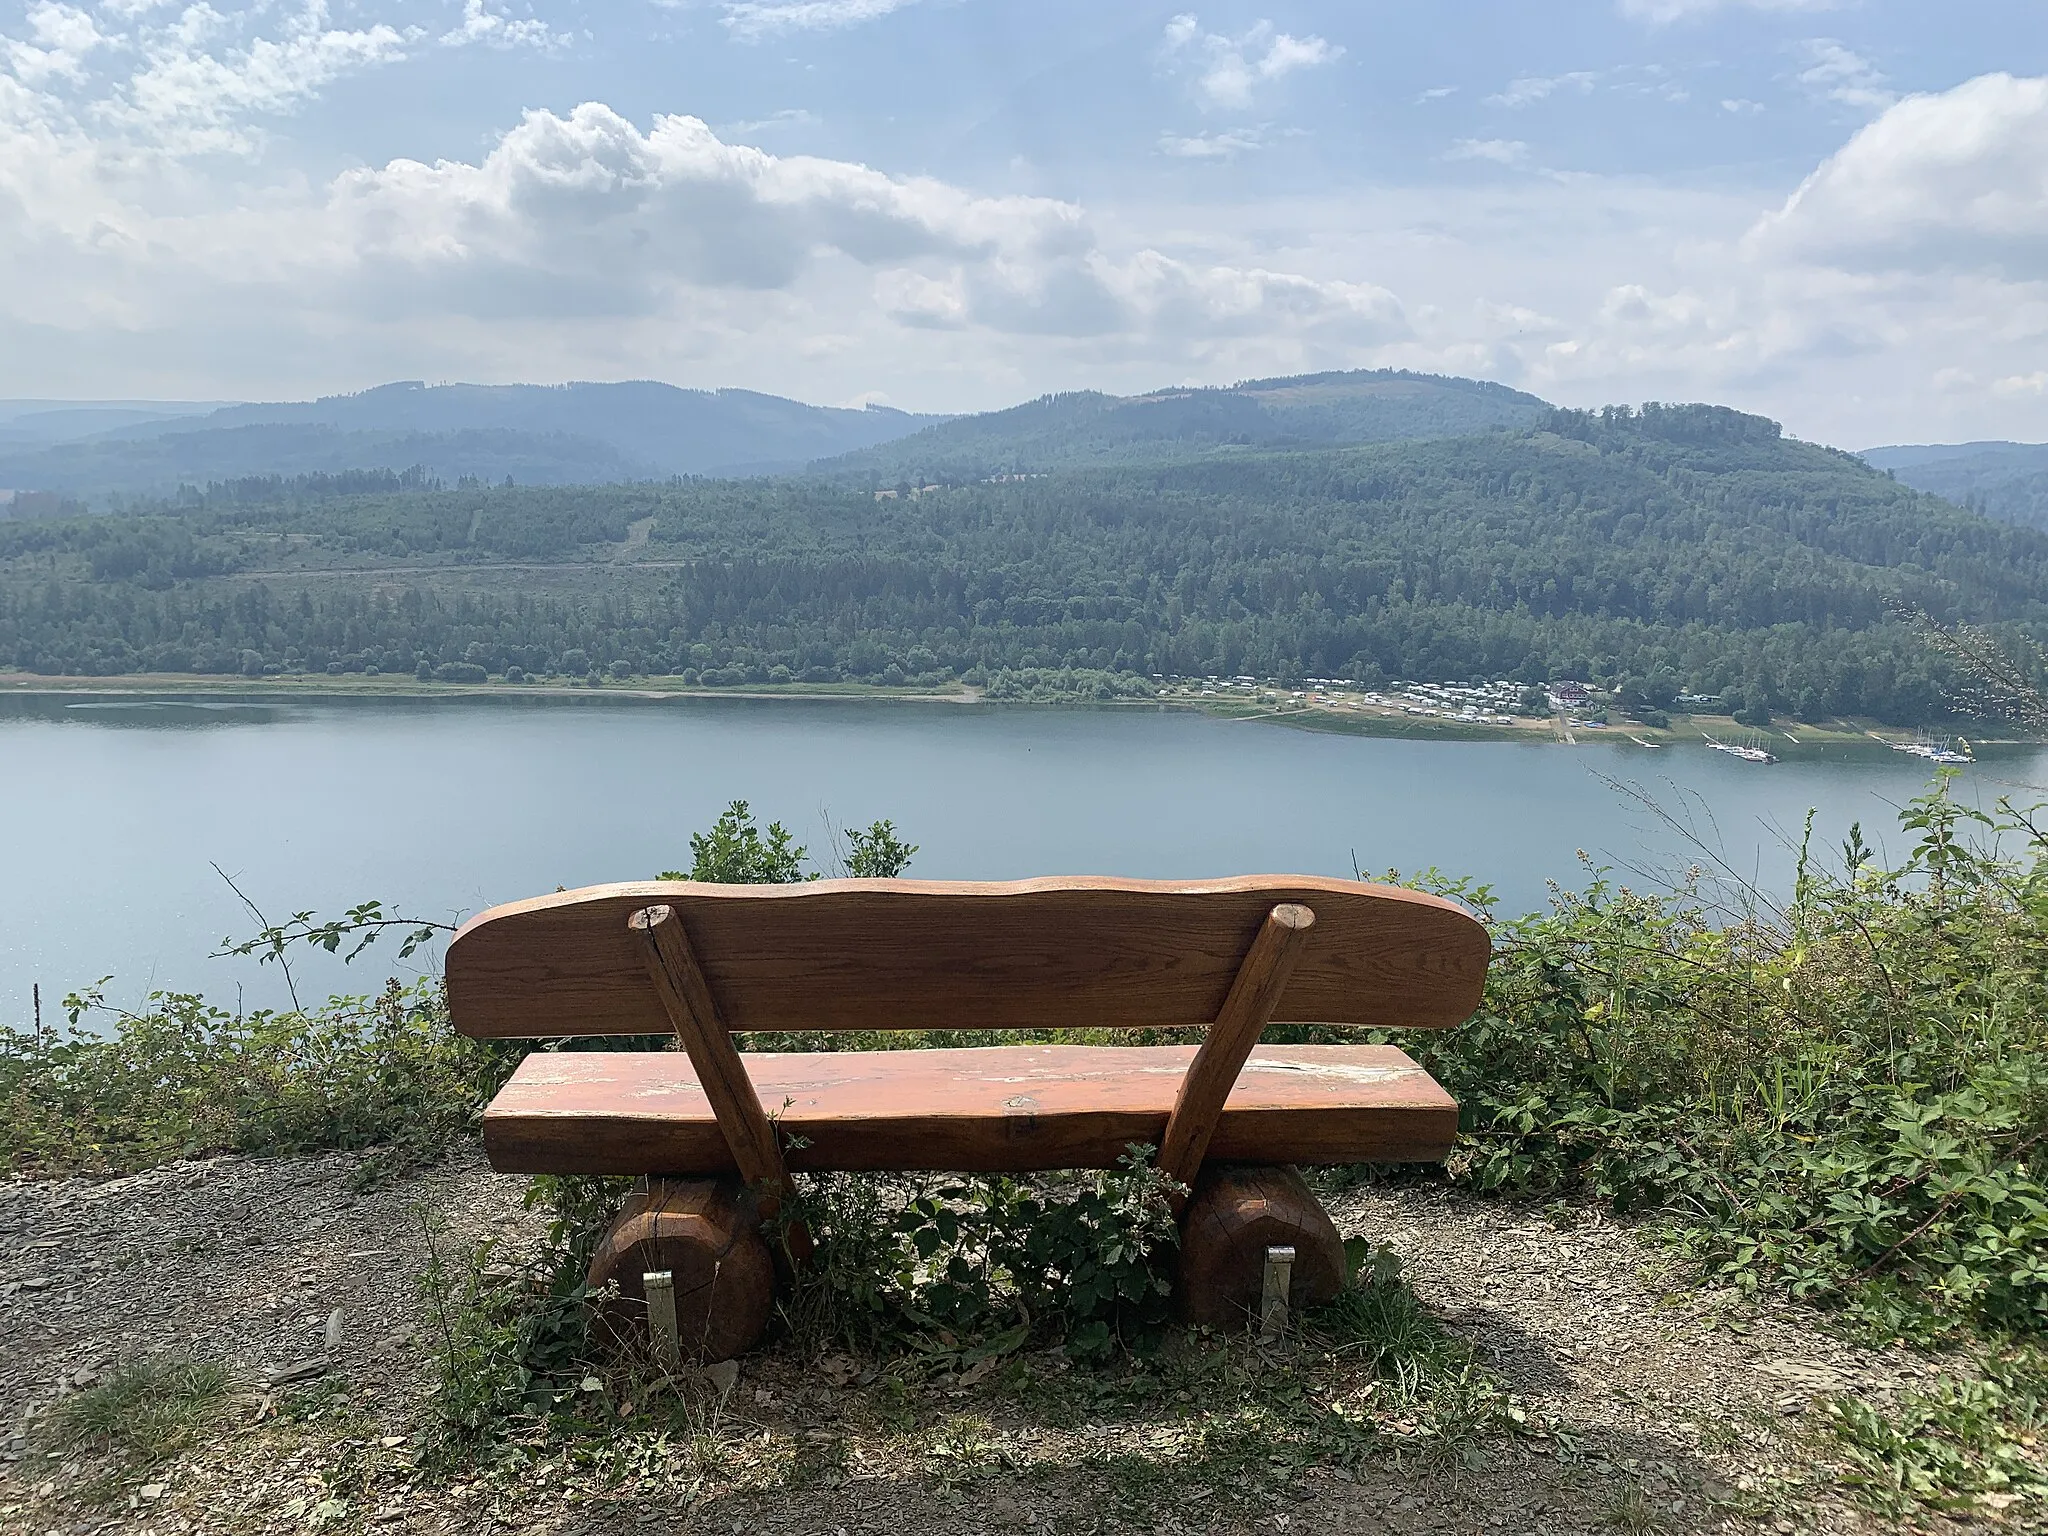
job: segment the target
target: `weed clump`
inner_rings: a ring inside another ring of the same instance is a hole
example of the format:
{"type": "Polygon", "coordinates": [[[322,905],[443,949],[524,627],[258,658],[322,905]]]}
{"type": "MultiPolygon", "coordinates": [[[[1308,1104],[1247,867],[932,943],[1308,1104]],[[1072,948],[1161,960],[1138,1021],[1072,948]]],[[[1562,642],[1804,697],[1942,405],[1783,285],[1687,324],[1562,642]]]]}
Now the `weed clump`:
{"type": "Polygon", "coordinates": [[[84,1445],[118,1455],[139,1466],[157,1462],[184,1446],[207,1422],[234,1385],[232,1375],[223,1363],[165,1355],[146,1358],[118,1367],[100,1381],[61,1400],[54,1412],[53,1430],[56,1438],[65,1445],[84,1445]]]}
{"type": "Polygon", "coordinates": [[[420,1218],[426,1261],[417,1282],[432,1332],[438,1380],[436,1407],[448,1448],[465,1448],[494,1437],[519,1421],[545,1417],[576,1397],[592,1356],[592,1296],[585,1278],[608,1221],[631,1179],[539,1176],[530,1181],[524,1200],[528,1208],[545,1207],[551,1216],[543,1240],[524,1258],[506,1261],[495,1236],[465,1251],[449,1253],[445,1232],[423,1211],[420,1218]]]}
{"type": "Polygon", "coordinates": [[[1920,1506],[1999,1519],[2015,1504],[2048,1499],[2048,1356],[2037,1346],[2020,1346],[1995,1352],[1978,1377],[1944,1379],[1930,1388],[1905,1393],[1888,1409],[1857,1396],[1839,1396],[1828,1405],[1828,1422],[1850,1467],[1848,1481],[1872,1507],[1899,1517],[1920,1506]]]}

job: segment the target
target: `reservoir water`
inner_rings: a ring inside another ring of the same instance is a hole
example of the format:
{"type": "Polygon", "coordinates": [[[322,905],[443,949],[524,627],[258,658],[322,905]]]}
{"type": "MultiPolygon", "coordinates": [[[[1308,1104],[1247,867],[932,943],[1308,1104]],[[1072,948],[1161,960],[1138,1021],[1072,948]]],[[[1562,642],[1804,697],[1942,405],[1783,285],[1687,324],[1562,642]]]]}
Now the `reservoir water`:
{"type": "MultiPolygon", "coordinates": [[[[577,698],[411,700],[0,696],[0,1020],[26,1025],[37,982],[48,1022],[63,992],[109,974],[108,999],[131,1007],[153,989],[201,991],[226,1005],[275,1006],[285,999],[276,968],[206,956],[256,926],[212,866],[216,863],[274,918],[307,908],[328,915],[366,897],[443,919],[563,886],[649,877],[689,863],[688,837],[740,797],[829,860],[829,828],[889,817],[920,850],[909,872],[938,879],[1094,873],[1190,878],[1262,871],[1342,875],[1435,867],[1492,883],[1509,911],[1542,905],[1548,879],[1577,883],[1581,848],[1603,863],[1670,869],[1694,855],[1679,836],[1617,792],[1609,780],[1629,781],[1680,812],[1745,875],[1782,889],[1801,817],[1814,806],[1825,847],[1859,819],[1872,843],[1899,852],[1893,809],[1926,784],[1927,765],[1880,747],[1793,748],[1777,766],[1750,766],[1696,745],[1648,751],[1624,741],[1437,742],[1352,736],[1148,709],[1054,710],[889,701],[577,698]]],[[[2029,748],[1991,757],[1962,775],[1956,792],[1984,806],[2048,780],[2048,756],[2029,748]]],[[[352,968],[315,956],[296,968],[303,994],[374,990],[384,975],[432,965],[377,948],[352,968]]]]}

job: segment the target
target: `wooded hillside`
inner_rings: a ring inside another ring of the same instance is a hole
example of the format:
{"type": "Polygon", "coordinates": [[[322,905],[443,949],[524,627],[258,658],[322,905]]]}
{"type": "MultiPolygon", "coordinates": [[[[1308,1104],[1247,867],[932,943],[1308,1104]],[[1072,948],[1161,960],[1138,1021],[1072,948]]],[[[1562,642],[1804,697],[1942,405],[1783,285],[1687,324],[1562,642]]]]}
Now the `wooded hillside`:
{"type": "Polygon", "coordinates": [[[716,686],[801,680],[1017,682],[1031,668],[1031,687],[1113,695],[1152,675],[1639,678],[1653,693],[1738,694],[1784,712],[1923,722],[1946,709],[1937,662],[1889,605],[1903,600],[1943,617],[2048,633],[2048,535],[1989,521],[1896,483],[1850,455],[1782,438],[1775,424],[1717,407],[1550,413],[1531,430],[1335,449],[1233,453],[1185,463],[1115,465],[895,495],[825,477],[586,488],[426,488],[402,478],[247,482],[143,514],[0,524],[0,662],[47,673],[399,671],[473,680],[502,675],[679,673],[716,686]]]}

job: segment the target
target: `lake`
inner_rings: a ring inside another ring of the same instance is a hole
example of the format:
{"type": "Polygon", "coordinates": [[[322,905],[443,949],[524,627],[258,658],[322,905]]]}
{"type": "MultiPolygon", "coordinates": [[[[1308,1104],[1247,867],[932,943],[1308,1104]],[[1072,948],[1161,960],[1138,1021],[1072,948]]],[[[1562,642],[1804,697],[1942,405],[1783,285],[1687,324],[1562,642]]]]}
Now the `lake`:
{"type": "MultiPolygon", "coordinates": [[[[836,827],[887,817],[919,848],[912,875],[992,879],[1086,873],[1189,878],[1264,871],[1336,875],[1433,866],[1491,882],[1511,910],[1541,905],[1548,880],[1577,881],[1579,848],[1605,862],[1665,869],[1690,856],[1682,840],[1606,782],[1630,780],[1694,820],[1743,874],[1782,889],[1793,859],[1785,845],[1811,806],[1829,848],[1857,818],[1874,844],[1899,849],[1892,810],[1926,783],[1926,765],[1879,747],[1793,748],[1778,766],[1749,766],[1700,746],[1647,750],[1613,738],[1580,742],[1440,742],[1352,736],[1154,709],[1052,710],[902,701],[475,697],[444,700],[0,696],[0,1020],[28,1022],[32,984],[41,983],[46,1022],[65,991],[110,974],[109,999],[132,1007],[154,988],[202,991],[227,1005],[276,1006],[285,996],[276,968],[206,957],[224,937],[256,927],[212,866],[216,863],[274,918],[303,908],[331,914],[368,897],[444,919],[562,886],[651,877],[689,862],[688,838],[739,797],[823,854],[836,827]]],[[[2042,752],[2014,750],[1963,772],[1959,792],[1979,804],[2048,778],[2042,752]]],[[[388,971],[415,972],[374,950],[350,969],[319,956],[298,967],[302,992],[371,991],[388,971]]]]}

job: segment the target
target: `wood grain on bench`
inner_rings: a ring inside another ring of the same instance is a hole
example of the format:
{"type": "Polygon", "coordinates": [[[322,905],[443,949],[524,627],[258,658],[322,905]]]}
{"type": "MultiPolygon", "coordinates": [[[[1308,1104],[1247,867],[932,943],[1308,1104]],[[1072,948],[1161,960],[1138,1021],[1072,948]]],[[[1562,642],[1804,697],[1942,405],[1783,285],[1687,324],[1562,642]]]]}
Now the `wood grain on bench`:
{"type": "Polygon", "coordinates": [[[1484,928],[1458,905],[1423,893],[1366,883],[1295,876],[1250,876],[1208,882],[1048,879],[1003,883],[849,880],[793,886],[719,886],[680,881],[590,887],[497,907],[467,922],[451,944],[445,968],[453,1017],[462,1033],[481,1038],[667,1034],[672,1029],[627,923],[633,911],[661,903],[678,913],[727,1026],[735,1030],[1112,1027],[1208,1025],[1217,1017],[1254,936],[1277,903],[1299,902],[1312,908],[1316,923],[1274,1012],[1275,1021],[1439,1028],[1462,1022],[1478,1005],[1490,948],[1484,928]]]}
{"type": "MultiPolygon", "coordinates": [[[[977,1049],[747,1054],[745,1067],[782,1134],[790,1169],[1024,1171],[1111,1165],[1132,1142],[1157,1146],[1195,1048],[1032,1046],[977,1049]]],[[[528,1057],[486,1112],[483,1135],[492,1166],[504,1172],[717,1174],[733,1170],[733,1158],[686,1056],[678,1052],[547,1052],[528,1057]]],[[[1290,1163],[1438,1160],[1450,1152],[1457,1125],[1457,1105],[1417,1064],[1392,1046],[1269,1046],[1256,1047],[1233,1088],[1207,1150],[1212,1160],[1290,1163]]]]}

